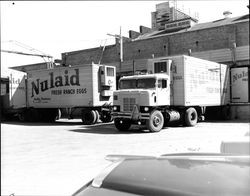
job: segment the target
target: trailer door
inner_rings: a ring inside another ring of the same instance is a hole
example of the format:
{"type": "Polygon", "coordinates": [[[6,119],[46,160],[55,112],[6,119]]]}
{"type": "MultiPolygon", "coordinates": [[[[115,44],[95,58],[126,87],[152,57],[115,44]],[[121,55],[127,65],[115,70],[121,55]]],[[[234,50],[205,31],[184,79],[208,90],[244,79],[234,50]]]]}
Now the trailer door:
{"type": "Polygon", "coordinates": [[[249,102],[249,80],[248,67],[239,67],[237,68],[232,68],[231,71],[231,101],[234,103],[244,103],[249,102]]]}

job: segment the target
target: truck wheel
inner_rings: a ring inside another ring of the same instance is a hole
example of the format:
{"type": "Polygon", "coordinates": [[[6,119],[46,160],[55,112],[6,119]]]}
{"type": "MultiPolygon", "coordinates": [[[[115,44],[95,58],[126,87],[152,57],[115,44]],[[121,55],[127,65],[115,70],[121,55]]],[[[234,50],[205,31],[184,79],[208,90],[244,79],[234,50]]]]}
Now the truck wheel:
{"type": "Polygon", "coordinates": [[[105,123],[111,122],[113,120],[111,114],[108,112],[102,112],[101,116],[100,117],[101,121],[105,123]]]}
{"type": "Polygon", "coordinates": [[[159,132],[163,127],[164,123],[164,119],[163,115],[160,111],[156,110],[154,111],[152,111],[149,118],[146,122],[146,125],[148,129],[152,132],[159,132]]]}
{"type": "Polygon", "coordinates": [[[97,116],[94,110],[83,110],[82,115],[82,122],[87,125],[90,125],[95,123],[96,121],[97,116]]]}
{"type": "Polygon", "coordinates": [[[121,119],[115,119],[114,122],[116,128],[120,131],[128,131],[131,125],[131,122],[129,120],[121,119]]]}
{"type": "Polygon", "coordinates": [[[95,110],[96,115],[96,119],[94,123],[97,123],[99,121],[100,117],[99,111],[97,110],[95,110]]]}
{"type": "Polygon", "coordinates": [[[195,126],[197,123],[198,119],[197,110],[196,112],[195,108],[191,108],[193,107],[189,108],[188,108],[185,113],[185,125],[188,126],[195,126]]]}

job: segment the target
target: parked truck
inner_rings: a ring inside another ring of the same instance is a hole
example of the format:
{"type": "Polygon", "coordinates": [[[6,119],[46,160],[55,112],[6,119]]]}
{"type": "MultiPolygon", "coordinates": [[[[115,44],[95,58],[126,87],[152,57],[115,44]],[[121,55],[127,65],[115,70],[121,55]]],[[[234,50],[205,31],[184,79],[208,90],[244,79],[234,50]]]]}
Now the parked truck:
{"type": "MultiPolygon", "coordinates": [[[[68,67],[57,67],[53,69],[27,71],[21,79],[15,79],[13,75],[9,78],[10,82],[9,91],[5,98],[5,103],[4,114],[17,114],[19,119],[22,121],[53,121],[61,116],[61,112],[67,113],[69,118],[80,117],[84,124],[95,124],[99,119],[103,122],[108,122],[112,121],[111,112],[111,105],[113,101],[113,92],[116,88],[116,67],[104,65],[92,64],[90,65],[83,65],[68,67]]],[[[19,66],[12,69],[20,70],[19,66]]]]}
{"type": "Polygon", "coordinates": [[[162,58],[149,59],[147,63],[146,74],[139,74],[131,76],[122,77],[119,81],[119,90],[114,92],[114,104],[112,113],[116,128],[120,131],[125,131],[129,129],[132,124],[145,125],[152,132],[158,132],[166,125],[171,123],[180,124],[187,126],[194,126],[200,120],[204,120],[204,116],[207,108],[213,106],[221,107],[229,103],[228,69],[227,65],[221,64],[188,56],[182,55],[177,56],[162,58]]]}

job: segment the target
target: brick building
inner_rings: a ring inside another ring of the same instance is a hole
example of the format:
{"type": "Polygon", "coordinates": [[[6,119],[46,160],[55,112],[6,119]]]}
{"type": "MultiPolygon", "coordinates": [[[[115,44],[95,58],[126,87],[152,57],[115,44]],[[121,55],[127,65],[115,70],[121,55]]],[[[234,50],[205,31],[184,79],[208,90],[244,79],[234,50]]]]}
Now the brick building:
{"type": "MultiPolygon", "coordinates": [[[[111,64],[118,66],[118,72],[132,71],[131,67],[127,67],[134,59],[135,63],[148,58],[184,54],[188,54],[191,50],[191,55],[201,58],[231,65],[244,66],[249,66],[249,15],[244,16],[242,16],[231,18],[223,18],[223,19],[206,23],[197,24],[189,28],[183,29],[176,32],[168,32],[168,29],[141,34],[136,38],[125,39],[123,46],[123,61],[121,64],[121,70],[119,69],[120,63],[120,46],[118,41],[113,45],[106,46],[100,63],[111,64]]],[[[98,63],[102,53],[102,47],[101,47],[63,53],[62,54],[62,62],[66,65],[88,64],[92,62],[98,63]]]]}

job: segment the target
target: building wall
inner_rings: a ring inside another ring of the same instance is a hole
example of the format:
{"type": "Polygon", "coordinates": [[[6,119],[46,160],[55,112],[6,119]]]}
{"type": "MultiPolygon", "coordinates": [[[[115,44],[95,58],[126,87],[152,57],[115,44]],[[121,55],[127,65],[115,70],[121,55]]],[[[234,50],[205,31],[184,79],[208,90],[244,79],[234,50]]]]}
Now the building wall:
{"type": "MultiPolygon", "coordinates": [[[[193,52],[201,52],[209,50],[215,50],[227,48],[232,48],[233,43],[236,42],[236,46],[238,47],[246,45],[249,45],[249,21],[239,23],[216,27],[204,29],[193,31],[189,31],[181,33],[176,33],[168,35],[164,35],[152,38],[130,42],[125,42],[123,46],[124,52],[123,51],[124,58],[123,56],[124,61],[129,60],[157,57],[183,54],[187,54],[189,49],[193,52]]],[[[69,52],[68,55],[62,54],[62,60],[65,60],[66,64],[76,65],[79,64],[88,64],[92,62],[98,63],[100,59],[102,49],[103,48],[100,47],[91,49],[73,52],[69,52]]],[[[119,55],[120,49],[119,44],[106,47],[102,58],[102,63],[108,63],[119,62],[119,55]]]]}
{"type": "Polygon", "coordinates": [[[247,45],[248,44],[249,46],[249,22],[244,22],[246,23],[239,23],[237,24],[236,33],[236,40],[237,46],[247,45]]]}

